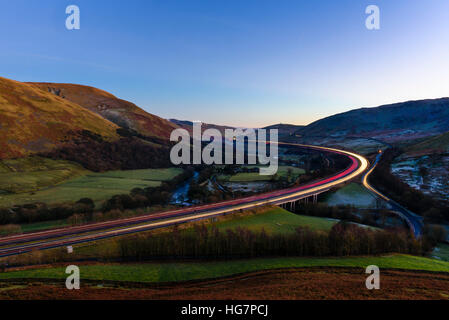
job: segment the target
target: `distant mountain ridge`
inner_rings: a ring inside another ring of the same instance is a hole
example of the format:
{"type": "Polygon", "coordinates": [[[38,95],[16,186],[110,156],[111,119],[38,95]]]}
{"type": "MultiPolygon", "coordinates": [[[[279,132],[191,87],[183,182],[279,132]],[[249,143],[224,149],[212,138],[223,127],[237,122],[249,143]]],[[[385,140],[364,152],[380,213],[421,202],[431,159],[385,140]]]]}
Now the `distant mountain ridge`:
{"type": "MultiPolygon", "coordinates": [[[[279,137],[289,136],[294,134],[298,130],[305,126],[289,124],[284,124],[280,123],[280,124],[271,125],[261,128],[264,129],[277,129],[278,131],[279,137]]],[[[172,122],[180,127],[186,129],[192,134],[193,122],[188,120],[168,119],[172,122]]],[[[207,123],[202,123],[202,129],[203,131],[207,129],[213,128],[219,130],[224,136],[224,129],[236,129],[237,127],[228,126],[224,125],[211,124],[207,123]]]]}
{"type": "MultiPolygon", "coordinates": [[[[181,128],[185,129],[191,134],[192,134],[193,128],[193,122],[189,120],[188,120],[169,119],[169,121],[178,126],[181,128]]],[[[202,131],[209,129],[215,129],[219,130],[222,135],[224,136],[225,131],[223,130],[228,129],[234,129],[234,127],[229,126],[212,124],[206,123],[202,123],[202,131]]]]}
{"type": "Polygon", "coordinates": [[[376,138],[389,142],[420,138],[443,133],[449,131],[449,98],[442,98],[438,99],[430,99],[426,100],[410,101],[370,108],[361,108],[338,114],[316,121],[309,125],[297,131],[296,134],[306,137],[315,136],[359,136],[376,138]]]}
{"type": "Polygon", "coordinates": [[[103,90],[88,86],[75,84],[47,83],[29,83],[29,84],[67,100],[74,102],[87,109],[100,115],[104,118],[124,128],[131,129],[145,136],[168,139],[172,130],[177,129],[176,125],[169,121],[147,112],[130,102],[125,100],[120,99],[109,93],[103,90]]]}
{"type": "Polygon", "coordinates": [[[277,129],[278,131],[279,137],[287,137],[293,135],[299,130],[303,129],[305,126],[300,125],[286,124],[280,123],[278,124],[272,125],[264,127],[263,129],[268,129],[266,130],[273,129],[277,129]]]}
{"type": "MultiPolygon", "coordinates": [[[[130,129],[141,137],[158,138],[163,145],[175,128],[186,128],[191,134],[193,121],[172,119],[167,120],[147,112],[130,102],[120,99],[105,91],[92,87],[74,84],[42,83],[24,83],[0,77],[0,158],[22,157],[32,153],[49,151],[62,142],[72,141],[71,136],[83,131],[91,132],[113,142],[120,138],[117,129],[122,128],[130,129]]],[[[416,145],[415,150],[447,150],[449,125],[449,98],[441,98],[397,103],[373,108],[361,108],[338,114],[316,121],[307,126],[280,123],[265,127],[265,129],[279,129],[279,137],[289,137],[293,139],[300,137],[313,141],[314,137],[361,137],[378,139],[389,143],[406,141],[416,145]]],[[[221,125],[202,123],[203,131],[210,128],[218,129],[223,135],[225,129],[234,127],[221,125]]]]}

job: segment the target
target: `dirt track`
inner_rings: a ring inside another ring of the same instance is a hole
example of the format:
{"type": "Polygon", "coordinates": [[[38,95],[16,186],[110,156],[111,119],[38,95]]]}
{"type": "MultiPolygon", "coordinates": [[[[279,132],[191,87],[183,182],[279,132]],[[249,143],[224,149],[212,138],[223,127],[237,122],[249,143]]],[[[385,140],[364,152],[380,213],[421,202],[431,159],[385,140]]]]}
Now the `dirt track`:
{"type": "Polygon", "coordinates": [[[402,271],[383,270],[381,276],[381,290],[367,290],[365,286],[366,274],[359,269],[345,268],[305,268],[290,270],[259,272],[221,279],[174,284],[162,285],[147,284],[141,285],[110,283],[106,285],[82,282],[80,290],[67,290],[63,284],[35,282],[30,284],[17,282],[12,283],[0,282],[0,299],[268,299],[409,299],[449,299],[449,274],[402,271]]]}

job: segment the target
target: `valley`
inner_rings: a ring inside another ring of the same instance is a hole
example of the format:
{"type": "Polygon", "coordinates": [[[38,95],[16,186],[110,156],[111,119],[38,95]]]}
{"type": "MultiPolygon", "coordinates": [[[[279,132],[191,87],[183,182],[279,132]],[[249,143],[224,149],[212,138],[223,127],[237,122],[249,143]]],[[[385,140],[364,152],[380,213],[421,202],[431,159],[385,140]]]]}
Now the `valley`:
{"type": "Polygon", "coordinates": [[[308,1],[78,1],[70,4],[54,0],[32,1],[1,1],[0,108],[0,304],[4,299],[5,313],[29,318],[37,315],[63,317],[68,310],[71,316],[100,318],[127,317],[133,314],[183,320],[194,318],[288,319],[310,313],[316,316],[348,317],[385,316],[395,305],[404,319],[431,310],[417,300],[449,300],[449,58],[449,1],[308,1]],[[414,300],[405,308],[398,300],[414,300]],[[334,304],[327,300],[351,300],[334,304]]]}
{"type": "MultiPolygon", "coordinates": [[[[36,189],[31,192],[27,191],[0,195],[0,206],[7,207],[37,202],[43,202],[49,204],[58,204],[68,202],[75,202],[83,198],[90,198],[98,205],[115,195],[130,193],[133,188],[159,187],[163,181],[170,181],[178,175],[182,173],[182,169],[176,168],[169,169],[147,169],[116,171],[109,171],[102,173],[95,173],[84,170],[79,177],[68,179],[36,189]]],[[[50,175],[54,175],[53,171],[40,171],[38,175],[33,182],[38,185],[45,185],[45,179],[50,175]],[[41,176],[46,177],[41,180],[41,176]]],[[[13,185],[5,181],[3,189],[21,188],[27,187],[27,182],[13,185]]],[[[29,175],[34,175],[33,172],[25,172],[22,176],[14,175],[14,178],[18,180],[30,180],[29,175]]]]}
{"type": "MultiPolygon", "coordinates": [[[[82,263],[83,278],[91,284],[86,289],[86,295],[95,299],[94,287],[99,283],[112,287],[103,288],[112,297],[126,297],[119,287],[137,283],[170,283],[183,288],[183,281],[198,281],[199,288],[213,279],[232,277],[237,285],[242,274],[254,280],[254,285],[263,279],[269,283],[281,281],[287,273],[298,281],[310,281],[318,286],[337,277],[348,280],[341,281],[342,294],[330,293],[328,298],[368,297],[359,292],[351,294],[345,288],[352,283],[348,277],[369,262],[390,270],[393,286],[382,297],[404,297],[404,278],[397,269],[406,269],[410,272],[438,272],[440,278],[433,283],[434,291],[421,291],[411,298],[444,297],[439,288],[446,284],[446,248],[444,243],[445,214],[439,206],[441,221],[433,220],[436,215],[426,215],[423,236],[416,238],[408,233],[409,226],[397,211],[361,184],[361,175],[375,159],[381,150],[392,150],[391,173],[400,180],[391,185],[384,183],[388,163],[376,169],[375,180],[386,194],[397,192],[401,181],[435,199],[446,200],[447,142],[444,122],[446,99],[408,102],[366,110],[361,109],[330,117],[305,126],[280,124],[266,127],[280,130],[279,166],[275,175],[259,175],[260,165],[173,165],[169,163],[170,132],[177,127],[192,131],[193,123],[189,121],[165,120],[142,110],[134,104],[97,88],[78,85],[50,83],[21,83],[3,79],[3,83],[13,89],[1,99],[0,113],[6,114],[0,128],[11,128],[0,142],[9,146],[0,156],[0,264],[5,272],[0,272],[0,296],[21,298],[35,294],[27,281],[43,281],[41,288],[51,297],[62,297],[55,283],[66,263],[82,263]],[[48,127],[58,113],[53,113],[57,103],[76,115],[52,132],[52,138],[42,145],[37,137],[23,134],[23,123],[41,124],[48,127]],[[13,101],[39,109],[40,114],[33,111],[19,121],[10,117],[13,101]],[[424,106],[431,110],[431,116],[398,121],[405,113],[424,106]],[[324,282],[316,282],[316,267],[322,268],[324,282]],[[27,139],[18,144],[12,137],[13,133],[27,139]],[[413,127],[407,128],[407,120],[416,121],[413,127]],[[350,130],[342,129],[349,121],[353,124],[350,130]],[[74,119],[84,119],[85,125],[74,119]],[[353,119],[361,120],[357,127],[353,119]]],[[[164,292],[141,288],[132,297],[165,297],[164,292]]],[[[313,297],[313,293],[297,291],[292,287],[289,292],[298,298],[313,297]]],[[[213,128],[223,132],[228,126],[205,124],[203,130],[213,128]]],[[[270,298],[271,294],[260,296],[241,292],[244,298],[270,298]]],[[[224,296],[234,288],[215,284],[221,288],[219,295],[224,296]]],[[[179,289],[171,298],[183,297],[185,289],[179,289]]],[[[206,297],[203,291],[194,289],[198,297],[206,297]]]]}

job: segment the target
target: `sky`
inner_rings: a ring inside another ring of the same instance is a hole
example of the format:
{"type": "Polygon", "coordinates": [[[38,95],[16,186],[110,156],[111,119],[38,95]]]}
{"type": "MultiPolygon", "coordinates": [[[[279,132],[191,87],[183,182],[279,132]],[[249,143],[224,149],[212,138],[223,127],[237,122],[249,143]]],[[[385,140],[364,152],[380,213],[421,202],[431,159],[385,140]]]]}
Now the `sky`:
{"type": "Polygon", "coordinates": [[[307,1],[223,0],[161,0],[157,1],[55,0],[0,0],[0,76],[20,81],[40,81],[85,84],[103,89],[123,99],[131,101],[147,111],[165,118],[187,119],[219,124],[249,127],[260,127],[276,123],[308,124],[323,117],[361,107],[369,107],[409,100],[449,97],[449,1],[445,0],[311,0],[307,1]],[[373,4],[380,8],[380,30],[368,30],[365,25],[367,6],[373,4]],[[77,5],[80,9],[80,30],[66,30],[67,5],[77,5]]]}

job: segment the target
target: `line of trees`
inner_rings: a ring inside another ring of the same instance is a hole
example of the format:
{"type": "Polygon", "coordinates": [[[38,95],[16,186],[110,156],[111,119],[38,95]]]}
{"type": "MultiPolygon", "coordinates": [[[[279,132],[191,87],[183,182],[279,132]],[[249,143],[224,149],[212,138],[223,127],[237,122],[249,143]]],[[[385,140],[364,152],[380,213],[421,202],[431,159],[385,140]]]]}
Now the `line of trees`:
{"type": "Polygon", "coordinates": [[[88,198],[84,198],[74,203],[70,203],[50,206],[44,203],[37,203],[15,206],[12,208],[0,208],[0,225],[15,224],[23,224],[55,220],[65,219],[70,217],[75,214],[79,214],[85,216],[91,216],[95,206],[93,201],[88,198]]]}
{"type": "Polygon", "coordinates": [[[58,148],[49,152],[43,153],[40,155],[53,159],[59,159],[77,162],[87,169],[97,172],[112,170],[126,170],[152,168],[165,168],[171,166],[170,157],[170,141],[161,141],[134,135],[132,133],[126,134],[122,132],[126,129],[118,129],[118,133],[123,136],[115,141],[106,141],[99,135],[86,130],[71,134],[77,138],[66,141],[58,148]],[[156,141],[161,144],[155,145],[156,141]]]}
{"type": "Polygon", "coordinates": [[[142,261],[158,259],[218,259],[249,258],[275,256],[340,256],[381,254],[390,252],[413,254],[423,254],[431,250],[432,246],[426,239],[416,240],[410,233],[403,231],[374,231],[351,224],[340,222],[333,227],[329,233],[311,230],[307,228],[299,228],[292,234],[269,234],[264,231],[256,232],[240,227],[234,230],[219,231],[215,226],[196,225],[195,232],[181,232],[175,227],[172,233],[151,235],[140,235],[119,240],[120,256],[122,261],[142,261]]]}

